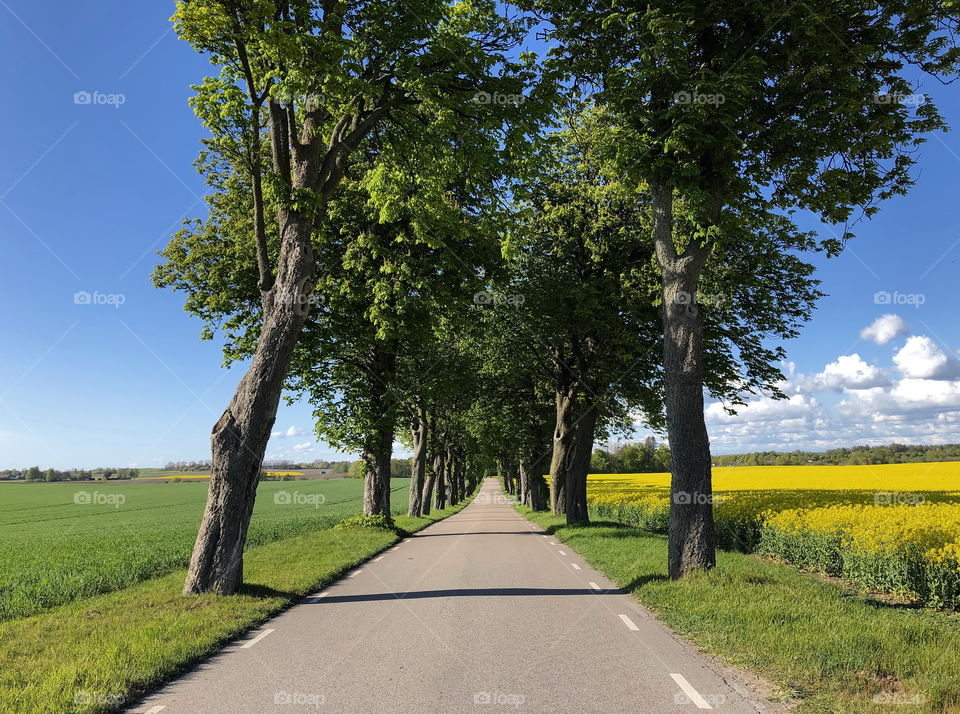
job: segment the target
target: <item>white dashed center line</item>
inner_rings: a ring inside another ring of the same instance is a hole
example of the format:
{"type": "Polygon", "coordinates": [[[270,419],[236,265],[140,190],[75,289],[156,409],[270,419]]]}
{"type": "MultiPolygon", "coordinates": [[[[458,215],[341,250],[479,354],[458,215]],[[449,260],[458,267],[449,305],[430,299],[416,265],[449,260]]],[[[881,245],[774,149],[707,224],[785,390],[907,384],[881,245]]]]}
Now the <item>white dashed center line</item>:
{"type": "Polygon", "coordinates": [[[625,614],[620,614],[619,617],[629,629],[635,631],[639,631],[639,629],[635,623],[625,614]]]}
{"type": "Polygon", "coordinates": [[[241,648],[249,648],[251,647],[271,633],[275,631],[275,629],[266,629],[254,638],[248,642],[242,645],[241,648]]]}
{"type": "Polygon", "coordinates": [[[671,673],[670,676],[678,685],[681,689],[699,709],[714,709],[687,680],[681,674],[671,673]]]}
{"type": "Polygon", "coordinates": [[[594,590],[598,590],[599,591],[602,589],[597,583],[593,582],[589,582],[589,584],[594,590]]]}
{"type": "Polygon", "coordinates": [[[581,569],[580,566],[574,563],[571,563],[571,567],[576,570],[580,570],[581,569]]]}
{"type": "Polygon", "coordinates": [[[352,578],[357,576],[358,575],[362,572],[362,569],[358,569],[347,576],[348,578],[352,578]]]}
{"type": "Polygon", "coordinates": [[[560,552],[559,550],[559,554],[563,556],[566,556],[566,552],[561,550],[560,552]]]}

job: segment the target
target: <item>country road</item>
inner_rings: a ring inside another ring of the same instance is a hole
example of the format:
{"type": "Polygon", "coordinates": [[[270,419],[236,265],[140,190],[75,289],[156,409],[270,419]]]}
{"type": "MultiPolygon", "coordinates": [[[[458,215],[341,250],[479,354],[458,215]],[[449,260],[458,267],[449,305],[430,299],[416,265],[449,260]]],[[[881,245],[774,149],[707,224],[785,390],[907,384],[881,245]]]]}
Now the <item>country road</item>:
{"type": "Polygon", "coordinates": [[[518,515],[502,495],[496,480],[487,478],[478,497],[461,512],[410,537],[254,631],[127,711],[155,714],[206,714],[331,712],[410,713],[455,712],[677,712],[710,709],[726,712],[770,711],[775,708],[677,638],[629,596],[619,591],[573,552],[518,515]]]}

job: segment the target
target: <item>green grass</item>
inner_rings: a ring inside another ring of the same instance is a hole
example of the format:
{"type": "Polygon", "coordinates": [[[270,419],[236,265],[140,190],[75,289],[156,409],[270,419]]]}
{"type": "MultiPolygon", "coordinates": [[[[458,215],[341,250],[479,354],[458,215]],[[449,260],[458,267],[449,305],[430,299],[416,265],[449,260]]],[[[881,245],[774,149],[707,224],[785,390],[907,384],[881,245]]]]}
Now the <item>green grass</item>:
{"type": "MultiPolygon", "coordinates": [[[[5,484],[0,487],[0,621],[33,614],[78,598],[109,592],[187,566],[206,500],[208,483],[176,483],[77,483],[5,484]]],[[[289,482],[261,482],[246,547],[251,547],[325,528],[362,510],[363,482],[354,478],[289,482]]],[[[409,479],[394,479],[392,501],[395,514],[406,512],[409,479]]]]}
{"type": "Polygon", "coordinates": [[[864,712],[960,712],[960,615],[892,606],[760,557],[719,551],[717,569],[674,582],[666,578],[666,537],[611,522],[571,528],[559,517],[519,507],[521,514],[544,527],[656,613],[664,623],[730,664],[746,668],[770,680],[799,712],[859,713],[864,712]]]}
{"type": "MultiPolygon", "coordinates": [[[[250,549],[245,556],[245,584],[242,593],[228,597],[210,595],[182,596],[183,570],[103,595],[76,600],[37,615],[0,623],[0,710],[4,713],[86,713],[111,711],[170,678],[234,638],[399,540],[396,532],[380,528],[351,527],[310,532],[250,549]]],[[[463,508],[465,502],[423,518],[397,517],[395,526],[407,532],[414,532],[463,508]]]]}

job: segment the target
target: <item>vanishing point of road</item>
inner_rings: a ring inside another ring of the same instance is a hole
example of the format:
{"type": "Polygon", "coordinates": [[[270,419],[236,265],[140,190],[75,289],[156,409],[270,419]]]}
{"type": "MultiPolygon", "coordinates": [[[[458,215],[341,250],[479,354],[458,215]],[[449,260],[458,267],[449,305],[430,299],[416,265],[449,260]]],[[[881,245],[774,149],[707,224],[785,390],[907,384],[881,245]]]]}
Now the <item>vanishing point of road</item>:
{"type": "Polygon", "coordinates": [[[496,479],[486,479],[478,496],[464,510],[407,538],[231,644],[189,672],[148,696],[129,711],[148,714],[341,713],[399,714],[533,712],[553,713],[622,712],[654,714],[712,709],[725,712],[769,711],[777,707],[759,697],[754,688],[681,641],[627,594],[623,593],[563,544],[520,516],[503,496],[496,479]]]}

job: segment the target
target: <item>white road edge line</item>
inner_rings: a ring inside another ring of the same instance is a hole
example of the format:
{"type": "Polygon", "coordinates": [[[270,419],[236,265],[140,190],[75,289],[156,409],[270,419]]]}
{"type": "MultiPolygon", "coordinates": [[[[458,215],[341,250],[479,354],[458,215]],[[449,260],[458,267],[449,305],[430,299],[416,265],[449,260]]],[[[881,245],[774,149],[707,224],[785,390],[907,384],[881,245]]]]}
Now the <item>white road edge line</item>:
{"type": "Polygon", "coordinates": [[[563,556],[566,556],[567,554],[566,552],[561,550],[560,552],[559,550],[559,554],[563,556]]]}
{"type": "Polygon", "coordinates": [[[147,714],[157,714],[164,709],[165,709],[165,705],[158,705],[151,708],[144,713],[147,714]]]}
{"type": "Polygon", "coordinates": [[[308,597],[305,602],[309,604],[315,603],[329,595],[329,592],[323,592],[312,596],[308,597]]]}
{"type": "Polygon", "coordinates": [[[383,559],[383,557],[385,556],[381,555],[371,561],[373,562],[377,562],[383,559]]]}
{"type": "Polygon", "coordinates": [[[267,629],[262,632],[253,639],[246,643],[241,646],[241,648],[249,648],[251,647],[271,633],[275,631],[275,627],[274,629],[267,629]]]}
{"type": "Polygon", "coordinates": [[[358,569],[348,575],[347,577],[350,578],[356,577],[358,575],[362,572],[362,569],[358,569]]]}
{"type": "Polygon", "coordinates": [[[635,631],[639,631],[639,627],[625,614],[620,614],[619,617],[630,630],[635,631]]]}
{"type": "Polygon", "coordinates": [[[683,691],[699,709],[705,709],[709,710],[713,708],[687,680],[681,674],[671,673],[670,676],[683,691]]]}
{"type": "Polygon", "coordinates": [[[576,570],[580,570],[581,569],[580,566],[574,563],[571,563],[571,567],[576,570]]]}
{"type": "Polygon", "coordinates": [[[589,582],[589,584],[593,589],[599,591],[603,589],[596,583],[594,582],[589,582]]]}

